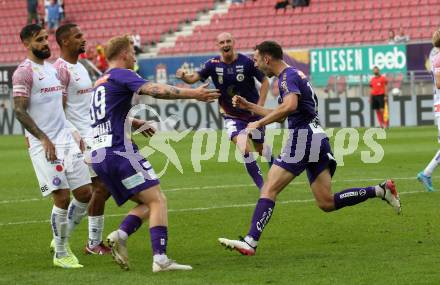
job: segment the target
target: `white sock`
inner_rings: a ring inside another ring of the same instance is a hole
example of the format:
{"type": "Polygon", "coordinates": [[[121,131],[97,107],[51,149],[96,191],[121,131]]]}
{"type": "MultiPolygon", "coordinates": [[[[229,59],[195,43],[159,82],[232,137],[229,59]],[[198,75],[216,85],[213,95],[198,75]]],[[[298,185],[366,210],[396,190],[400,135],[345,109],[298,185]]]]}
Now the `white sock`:
{"type": "Polygon", "coordinates": [[[59,208],[54,205],[52,209],[51,218],[51,224],[53,233],[53,237],[55,242],[55,252],[57,257],[62,257],[68,255],[66,248],[67,234],[67,210],[59,208]]]}
{"type": "Polygon", "coordinates": [[[377,197],[384,198],[385,194],[385,188],[384,190],[381,186],[377,185],[373,187],[375,187],[376,198],[377,197]]]}
{"type": "Polygon", "coordinates": [[[244,239],[246,243],[248,243],[251,247],[256,248],[258,244],[258,241],[255,241],[252,237],[248,236],[247,235],[244,239]]]}
{"type": "Polygon", "coordinates": [[[433,172],[438,165],[439,165],[440,161],[440,149],[435,155],[431,161],[427,166],[424,171],[424,175],[431,177],[433,172]]]}
{"type": "Polygon", "coordinates": [[[153,255],[153,262],[161,264],[165,263],[168,259],[167,255],[165,254],[157,254],[153,255]]]}
{"type": "Polygon", "coordinates": [[[120,229],[117,230],[118,233],[119,239],[120,237],[123,241],[127,241],[128,237],[128,234],[124,231],[120,229]]]}
{"type": "Polygon", "coordinates": [[[70,237],[72,232],[82,219],[87,213],[87,211],[88,203],[83,203],[78,201],[74,198],[73,198],[69,205],[67,212],[68,213],[67,217],[68,225],[67,232],[67,236],[70,237]]]}
{"type": "Polygon", "coordinates": [[[92,248],[98,245],[102,242],[102,235],[104,224],[104,216],[102,215],[100,216],[88,216],[88,230],[89,234],[88,245],[92,248]]]}

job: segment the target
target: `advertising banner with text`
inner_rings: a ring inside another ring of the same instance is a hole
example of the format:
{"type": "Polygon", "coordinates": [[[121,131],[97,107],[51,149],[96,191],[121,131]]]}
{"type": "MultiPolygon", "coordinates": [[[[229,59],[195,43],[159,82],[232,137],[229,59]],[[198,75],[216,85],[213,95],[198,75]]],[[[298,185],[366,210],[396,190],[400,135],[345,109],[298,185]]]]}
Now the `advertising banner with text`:
{"type": "Polygon", "coordinates": [[[401,73],[405,74],[407,69],[406,45],[376,45],[374,46],[365,46],[332,48],[314,49],[310,50],[310,72],[312,83],[316,86],[326,86],[331,76],[345,76],[347,83],[358,83],[360,79],[360,75],[371,74],[373,66],[378,66],[382,73],[401,73]]]}

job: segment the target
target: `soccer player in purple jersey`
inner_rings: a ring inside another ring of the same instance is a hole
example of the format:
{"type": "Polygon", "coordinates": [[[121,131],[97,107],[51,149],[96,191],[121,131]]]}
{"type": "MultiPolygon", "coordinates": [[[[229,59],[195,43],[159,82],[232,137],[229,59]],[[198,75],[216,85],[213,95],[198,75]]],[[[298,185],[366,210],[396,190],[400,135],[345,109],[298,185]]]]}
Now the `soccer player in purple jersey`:
{"type": "Polygon", "coordinates": [[[90,111],[94,136],[92,157],[93,167],[96,173],[105,184],[116,202],[120,206],[130,199],[137,204],[128,214],[120,225],[119,229],[110,233],[107,239],[115,260],[124,270],[129,268],[128,257],[126,243],[129,236],[139,229],[144,221],[149,218],[150,234],[153,256],[153,272],[173,270],[192,270],[191,266],[178,264],[166,256],[168,223],[166,198],[160,189],[159,181],[150,163],[139,154],[137,146],[131,141],[124,128],[126,119],[131,107],[131,101],[134,93],[151,96],[160,99],[195,99],[201,101],[210,102],[219,97],[218,90],[207,89],[205,84],[195,89],[181,88],[149,82],[137,75],[133,70],[136,59],[132,39],[128,35],[111,38],[106,45],[105,51],[109,64],[109,69],[95,84],[90,111]]]}
{"type": "MultiPolygon", "coordinates": [[[[186,74],[183,69],[178,69],[175,76],[190,84],[200,81],[206,81],[210,76],[216,88],[220,90],[221,94],[219,100],[220,110],[223,115],[225,127],[231,140],[236,144],[240,141],[247,143],[242,146],[243,143],[239,143],[239,148],[245,159],[245,166],[248,173],[251,177],[258,188],[261,190],[263,183],[263,178],[260,169],[251,152],[251,145],[249,139],[245,136],[244,140],[238,140],[242,135],[247,136],[244,131],[248,123],[260,119],[260,116],[246,110],[235,108],[232,104],[232,96],[239,95],[260,106],[264,106],[269,86],[269,82],[266,76],[256,68],[252,59],[240,53],[235,52],[234,47],[234,39],[230,33],[222,33],[217,36],[217,46],[220,52],[220,56],[217,56],[207,61],[201,71],[191,74],[186,74]],[[255,85],[255,77],[261,84],[260,95],[255,85]]],[[[270,166],[273,160],[270,148],[264,144],[264,127],[257,129],[251,139],[256,151],[267,159],[270,166]]]]}
{"type": "Polygon", "coordinates": [[[219,242],[228,248],[235,249],[245,255],[254,255],[262,232],[272,216],[277,196],[292,180],[306,170],[312,192],[319,207],[326,213],[363,202],[370,198],[381,198],[393,207],[396,212],[400,213],[400,202],[396,187],[392,180],[387,180],[379,185],[348,189],[332,194],[331,187],[331,179],[336,169],[336,162],[333,157],[328,138],[320,125],[317,110],[317,97],[305,75],[300,71],[287,65],[282,59],[283,52],[281,46],[275,42],[266,41],[257,45],[254,57],[258,68],[268,76],[276,75],[279,79],[278,87],[280,91],[279,106],[273,110],[266,109],[237,96],[233,98],[234,105],[263,116],[260,120],[248,124],[247,130],[257,129],[273,122],[288,119],[289,137],[281,154],[275,161],[268,174],[268,179],[264,185],[254,211],[249,232],[246,237],[239,240],[231,240],[219,237],[219,242]]]}

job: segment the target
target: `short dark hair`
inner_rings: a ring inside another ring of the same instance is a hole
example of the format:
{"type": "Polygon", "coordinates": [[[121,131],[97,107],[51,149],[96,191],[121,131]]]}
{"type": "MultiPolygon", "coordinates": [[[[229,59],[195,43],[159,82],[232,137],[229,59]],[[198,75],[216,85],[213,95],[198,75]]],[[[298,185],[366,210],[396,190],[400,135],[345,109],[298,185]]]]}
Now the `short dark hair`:
{"type": "Polygon", "coordinates": [[[273,41],[263,41],[262,43],[258,44],[255,48],[255,50],[258,50],[260,54],[264,54],[272,56],[275,59],[283,60],[283,52],[282,48],[277,42],[273,41]]]}
{"type": "Polygon", "coordinates": [[[62,25],[57,29],[55,34],[56,40],[59,46],[61,47],[62,43],[62,41],[68,34],[72,28],[77,27],[77,24],[72,23],[69,23],[62,25]]]}
{"type": "Polygon", "coordinates": [[[35,24],[30,24],[23,27],[20,33],[20,38],[22,42],[29,39],[33,37],[37,34],[42,30],[44,29],[41,25],[35,24]]]}

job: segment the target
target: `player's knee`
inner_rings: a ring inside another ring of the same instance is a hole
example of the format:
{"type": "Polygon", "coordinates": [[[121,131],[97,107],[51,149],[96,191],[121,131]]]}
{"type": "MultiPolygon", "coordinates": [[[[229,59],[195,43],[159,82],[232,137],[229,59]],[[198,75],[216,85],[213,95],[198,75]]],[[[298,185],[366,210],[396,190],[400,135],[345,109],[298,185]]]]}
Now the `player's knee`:
{"type": "Polygon", "coordinates": [[[104,200],[104,201],[107,200],[110,195],[110,194],[103,185],[99,184],[100,185],[94,185],[93,190],[93,194],[95,199],[104,200]]]}
{"type": "Polygon", "coordinates": [[[70,201],[70,196],[68,192],[64,193],[54,193],[53,195],[54,205],[59,208],[63,209],[67,209],[69,205],[70,201]]]}
{"type": "Polygon", "coordinates": [[[90,186],[91,185],[86,185],[82,186],[73,191],[73,194],[76,200],[83,203],[88,203],[90,200],[92,196],[92,190],[90,186]]]}

